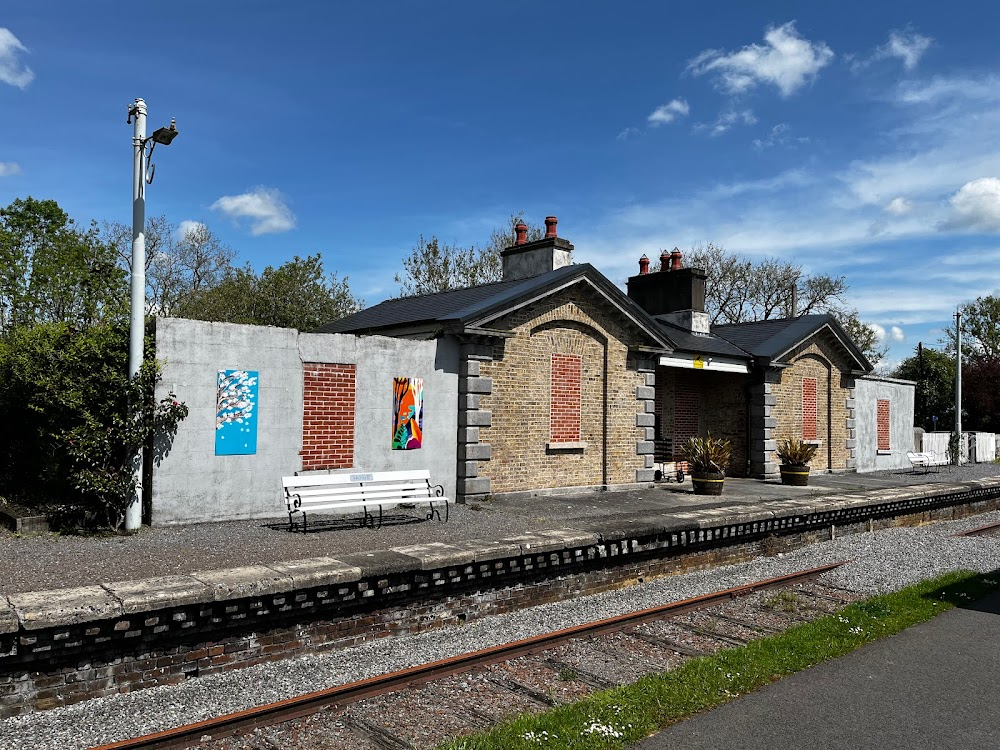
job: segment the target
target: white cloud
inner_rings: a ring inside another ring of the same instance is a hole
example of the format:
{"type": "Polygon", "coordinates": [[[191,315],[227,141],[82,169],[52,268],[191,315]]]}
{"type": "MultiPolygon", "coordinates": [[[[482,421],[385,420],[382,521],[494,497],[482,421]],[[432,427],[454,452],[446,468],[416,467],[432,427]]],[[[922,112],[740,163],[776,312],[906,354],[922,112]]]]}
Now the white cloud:
{"type": "Polygon", "coordinates": [[[884,327],[876,323],[867,323],[868,327],[871,329],[875,336],[876,340],[880,343],[884,341],[886,337],[886,331],[884,327]]]}
{"type": "Polygon", "coordinates": [[[682,99],[674,99],[669,102],[660,106],[652,113],[648,116],[647,120],[653,127],[673,122],[679,117],[688,116],[690,109],[686,100],[682,99]]]}
{"type": "Polygon", "coordinates": [[[800,37],[793,21],[777,27],[768,27],[764,35],[765,45],[752,44],[730,53],[718,50],[705,50],[689,62],[687,69],[695,75],[714,74],[718,86],[727,92],[736,94],[745,92],[761,84],[774,85],[783,96],[789,96],[815,78],[818,72],[832,61],[834,53],[824,42],[814,43],[800,37]]]}
{"type": "Polygon", "coordinates": [[[18,60],[19,54],[27,52],[27,48],[6,28],[0,26],[0,82],[8,84],[23,89],[34,79],[34,72],[18,60]]]}
{"type": "Polygon", "coordinates": [[[641,131],[637,128],[633,127],[625,127],[616,137],[617,140],[624,141],[637,136],[641,135],[641,131]]]}
{"type": "Polygon", "coordinates": [[[14,162],[0,162],[0,177],[12,176],[20,174],[22,172],[20,165],[14,162]]]}
{"type": "Polygon", "coordinates": [[[995,232],[1000,231],[1000,179],[988,177],[971,181],[962,186],[951,198],[952,213],[948,220],[941,226],[945,229],[959,229],[995,232]]]}
{"type": "Polygon", "coordinates": [[[207,226],[202,222],[191,220],[183,220],[178,225],[176,233],[176,238],[179,240],[183,240],[190,234],[205,230],[207,226]]]}
{"type": "Polygon", "coordinates": [[[240,219],[249,219],[251,234],[256,235],[288,231],[295,227],[296,221],[295,216],[287,206],[280,192],[274,188],[258,187],[252,191],[238,195],[221,197],[210,207],[214,210],[218,210],[238,223],[240,219]]]}
{"type": "Polygon", "coordinates": [[[933,39],[909,30],[891,30],[888,42],[876,49],[875,59],[897,58],[902,61],[904,68],[909,71],[916,67],[920,59],[933,42],[933,39]]]}
{"type": "Polygon", "coordinates": [[[889,335],[892,341],[899,342],[905,340],[905,333],[901,327],[893,325],[889,331],[889,335]]]}
{"type": "Polygon", "coordinates": [[[911,212],[913,208],[912,204],[906,199],[902,197],[896,197],[887,204],[884,208],[885,212],[895,216],[900,216],[905,215],[911,212]]]}
{"type": "Polygon", "coordinates": [[[715,122],[711,124],[701,123],[695,126],[695,130],[700,131],[707,131],[711,137],[715,137],[723,134],[737,125],[754,125],[758,120],[751,109],[739,110],[741,111],[732,110],[721,113],[715,122]]]}
{"type": "Polygon", "coordinates": [[[894,100],[899,103],[915,105],[936,104],[945,99],[956,99],[994,101],[1000,99],[1000,79],[996,76],[985,76],[981,78],[951,77],[936,76],[927,80],[902,82],[894,92],[894,100]]]}

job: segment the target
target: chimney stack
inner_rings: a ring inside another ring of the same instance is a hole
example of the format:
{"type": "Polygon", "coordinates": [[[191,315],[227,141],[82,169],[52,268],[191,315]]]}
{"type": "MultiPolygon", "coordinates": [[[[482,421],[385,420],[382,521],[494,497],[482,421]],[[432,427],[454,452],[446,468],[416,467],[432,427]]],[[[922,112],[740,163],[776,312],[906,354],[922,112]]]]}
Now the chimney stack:
{"type": "Polygon", "coordinates": [[[660,266],[657,272],[649,273],[649,260],[644,256],[639,260],[639,274],[627,280],[627,295],[648,313],[685,330],[697,333],[710,333],[709,319],[705,311],[706,281],[708,276],[702,269],[682,267],[682,252],[677,248],[670,252],[663,250],[660,256],[660,266]]]}
{"type": "Polygon", "coordinates": [[[516,237],[514,245],[505,249],[501,253],[504,281],[531,278],[554,270],[573,263],[571,256],[573,244],[557,236],[558,219],[554,216],[546,216],[545,221],[546,230],[543,238],[529,242],[527,238],[527,227],[523,220],[518,220],[514,228],[516,237]]]}

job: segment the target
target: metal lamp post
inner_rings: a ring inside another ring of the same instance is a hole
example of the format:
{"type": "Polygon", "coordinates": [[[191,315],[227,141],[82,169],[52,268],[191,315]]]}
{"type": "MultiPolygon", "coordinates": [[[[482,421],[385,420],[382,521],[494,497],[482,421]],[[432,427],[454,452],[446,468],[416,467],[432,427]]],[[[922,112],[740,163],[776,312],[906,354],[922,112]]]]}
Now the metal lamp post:
{"type": "MultiPolygon", "coordinates": [[[[158,142],[168,146],[177,134],[176,123],[172,120],[169,128],[158,128],[151,137],[146,138],[146,105],[143,99],[136,98],[134,104],[129,105],[127,123],[134,121],[133,150],[133,207],[130,297],[129,378],[133,379],[139,374],[143,359],[145,300],[145,185],[152,182],[155,169],[151,163],[152,152],[158,142]]],[[[141,525],[142,473],[142,448],[134,458],[133,474],[136,480],[134,492],[125,514],[125,531],[137,531],[141,525]]]]}
{"type": "Polygon", "coordinates": [[[960,308],[955,314],[956,324],[956,370],[955,393],[955,431],[958,436],[958,455],[956,461],[956,465],[961,465],[962,461],[962,334],[961,321],[962,313],[960,308]]]}

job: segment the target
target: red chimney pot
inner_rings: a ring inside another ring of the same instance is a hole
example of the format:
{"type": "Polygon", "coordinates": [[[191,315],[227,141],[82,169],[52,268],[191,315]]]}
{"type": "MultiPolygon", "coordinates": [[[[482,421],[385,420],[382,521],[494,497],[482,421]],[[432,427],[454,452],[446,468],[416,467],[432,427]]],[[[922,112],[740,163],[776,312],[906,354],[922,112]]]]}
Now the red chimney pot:
{"type": "Polygon", "coordinates": [[[523,220],[518,220],[514,228],[516,236],[515,245],[524,245],[527,241],[527,226],[523,220]]]}
{"type": "Polygon", "coordinates": [[[660,271],[666,271],[670,270],[670,254],[667,250],[662,250],[660,257],[660,271]]]}
{"type": "Polygon", "coordinates": [[[547,216],[545,219],[545,224],[546,228],[545,237],[557,237],[557,229],[558,219],[554,216],[547,216]]]}
{"type": "Polygon", "coordinates": [[[639,275],[645,275],[649,273],[649,264],[650,262],[647,256],[644,253],[639,260],[639,275]]]}
{"type": "Polygon", "coordinates": [[[676,246],[670,254],[671,270],[680,270],[682,266],[681,260],[682,258],[682,253],[676,246]]]}

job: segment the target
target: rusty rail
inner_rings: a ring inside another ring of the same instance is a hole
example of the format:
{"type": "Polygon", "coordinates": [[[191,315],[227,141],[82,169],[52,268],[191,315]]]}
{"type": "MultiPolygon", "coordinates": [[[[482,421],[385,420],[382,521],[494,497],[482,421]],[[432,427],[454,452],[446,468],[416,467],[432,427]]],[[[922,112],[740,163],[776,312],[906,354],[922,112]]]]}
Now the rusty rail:
{"type": "Polygon", "coordinates": [[[979,527],[953,535],[956,537],[969,537],[995,535],[1000,535],[1000,522],[979,527]]]}
{"type": "Polygon", "coordinates": [[[779,588],[814,578],[845,563],[838,562],[721,591],[572,627],[350,683],[155,733],[93,748],[90,750],[174,750],[197,744],[203,735],[211,735],[213,739],[241,733],[309,715],[332,705],[343,705],[509,660],[555,646],[579,637],[617,631],[635,624],[708,607],[724,600],[750,594],[756,591],[779,588]]]}

